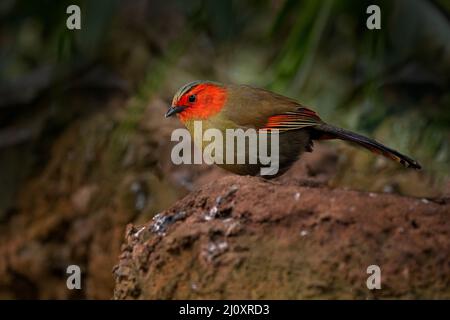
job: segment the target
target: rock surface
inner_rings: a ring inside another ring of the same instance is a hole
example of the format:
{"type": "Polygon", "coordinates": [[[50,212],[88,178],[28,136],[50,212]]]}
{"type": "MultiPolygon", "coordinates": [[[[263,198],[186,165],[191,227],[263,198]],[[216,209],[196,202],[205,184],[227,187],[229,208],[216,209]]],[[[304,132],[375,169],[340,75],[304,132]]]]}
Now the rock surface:
{"type": "Polygon", "coordinates": [[[227,176],[205,185],[185,197],[144,225],[139,226],[129,225],[126,232],[126,242],[123,246],[119,264],[113,269],[116,282],[114,299],[294,299],[317,298],[361,299],[382,298],[450,298],[450,199],[435,200],[387,194],[332,189],[311,180],[266,181],[253,177],[227,176]],[[369,265],[378,265],[381,270],[381,290],[369,290],[366,285],[369,265]]]}

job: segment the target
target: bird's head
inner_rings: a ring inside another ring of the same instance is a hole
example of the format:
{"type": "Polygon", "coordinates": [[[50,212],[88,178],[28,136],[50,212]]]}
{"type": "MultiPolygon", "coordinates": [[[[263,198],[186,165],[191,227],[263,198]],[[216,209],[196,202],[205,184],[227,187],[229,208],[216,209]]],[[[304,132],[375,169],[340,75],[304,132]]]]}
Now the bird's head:
{"type": "Polygon", "coordinates": [[[180,88],[173,98],[172,105],[164,116],[169,117],[176,114],[182,122],[190,120],[199,120],[206,119],[220,112],[224,106],[227,98],[227,92],[225,86],[219,83],[207,81],[195,81],[187,84],[180,88]]]}

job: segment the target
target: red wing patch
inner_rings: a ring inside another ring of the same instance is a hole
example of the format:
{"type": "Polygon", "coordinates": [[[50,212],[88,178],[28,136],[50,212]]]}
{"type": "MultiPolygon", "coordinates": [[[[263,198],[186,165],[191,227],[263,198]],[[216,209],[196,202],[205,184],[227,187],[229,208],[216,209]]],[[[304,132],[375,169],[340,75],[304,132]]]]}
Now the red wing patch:
{"type": "Polygon", "coordinates": [[[279,115],[270,116],[265,126],[260,130],[266,130],[277,129],[281,131],[295,130],[307,127],[315,126],[323,122],[322,121],[315,111],[302,107],[294,111],[287,112],[279,115]]]}

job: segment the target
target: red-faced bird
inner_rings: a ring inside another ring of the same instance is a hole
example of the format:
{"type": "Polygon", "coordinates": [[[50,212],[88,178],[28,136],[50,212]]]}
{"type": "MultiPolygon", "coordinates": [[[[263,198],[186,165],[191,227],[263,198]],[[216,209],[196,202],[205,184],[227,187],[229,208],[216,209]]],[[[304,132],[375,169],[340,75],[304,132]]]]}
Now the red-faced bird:
{"type": "MultiPolygon", "coordinates": [[[[195,81],[182,86],[175,95],[171,106],[167,112],[166,117],[176,115],[193,135],[194,127],[194,121],[201,121],[203,131],[212,128],[220,130],[225,136],[226,129],[252,129],[269,132],[275,129],[279,131],[279,170],[276,175],[277,176],[285,172],[300,156],[304,152],[312,152],[313,140],[338,139],[348,141],[400,163],[406,167],[417,169],[422,168],[418,162],[374,140],[351,131],[333,126],[323,121],[316,112],[289,98],[266,90],[244,85],[223,84],[210,81],[195,81]]],[[[219,165],[229,171],[242,175],[259,175],[261,164],[247,164],[225,163],[219,165]]],[[[203,148],[205,144],[201,142],[195,142],[203,148]]]]}

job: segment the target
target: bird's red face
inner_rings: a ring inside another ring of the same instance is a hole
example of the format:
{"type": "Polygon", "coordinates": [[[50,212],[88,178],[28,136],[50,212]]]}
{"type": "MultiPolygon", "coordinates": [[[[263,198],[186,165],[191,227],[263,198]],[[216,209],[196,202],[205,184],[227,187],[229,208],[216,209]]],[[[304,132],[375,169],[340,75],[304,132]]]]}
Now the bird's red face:
{"type": "Polygon", "coordinates": [[[218,113],[224,107],[227,97],[226,88],[218,84],[207,82],[192,82],[181,88],[174,97],[171,106],[166,114],[166,117],[176,114],[182,122],[190,120],[201,120],[206,119],[218,113]]]}

